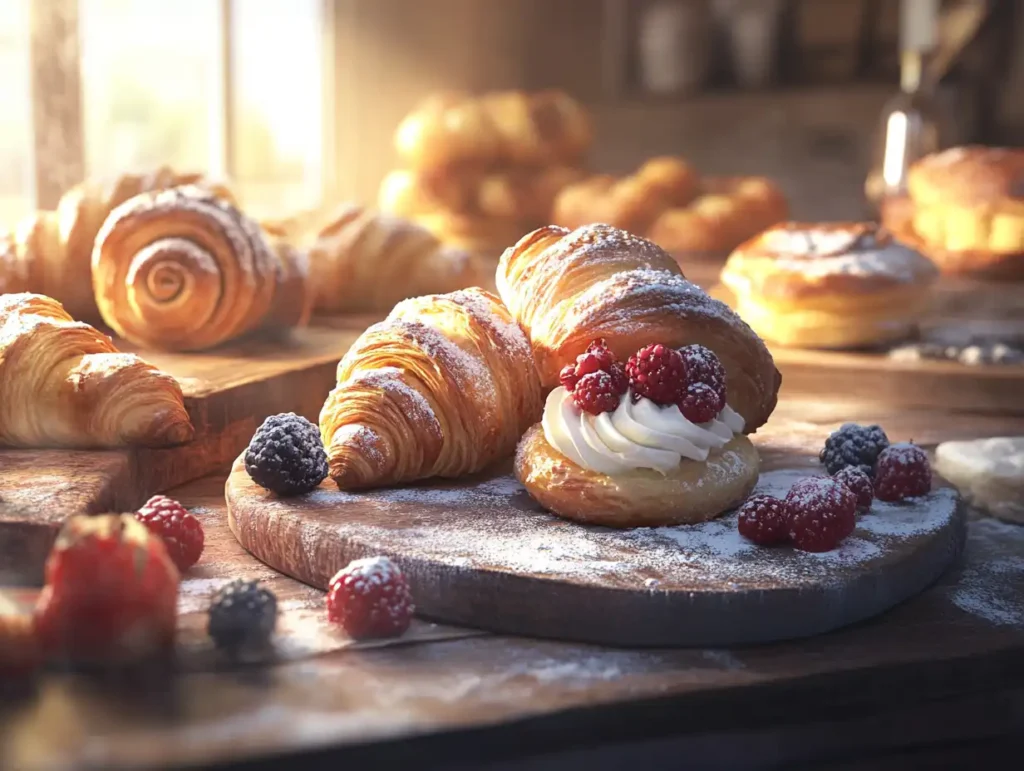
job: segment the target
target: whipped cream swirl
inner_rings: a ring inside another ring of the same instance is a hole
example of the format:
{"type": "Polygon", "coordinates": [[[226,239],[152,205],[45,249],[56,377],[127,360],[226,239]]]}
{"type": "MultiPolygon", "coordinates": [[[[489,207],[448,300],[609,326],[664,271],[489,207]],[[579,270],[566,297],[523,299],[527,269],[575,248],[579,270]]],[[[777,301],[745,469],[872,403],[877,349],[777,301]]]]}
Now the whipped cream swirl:
{"type": "Polygon", "coordinates": [[[558,387],[547,396],[542,421],[544,435],[550,445],[582,468],[599,473],[611,475],[637,469],[651,469],[667,475],[685,459],[704,462],[711,450],[726,445],[735,434],[742,432],[745,424],[744,418],[726,405],[716,418],[706,423],[696,424],[686,419],[676,405],[661,407],[645,397],[634,402],[631,393],[624,394],[616,411],[594,415],[584,412],[575,405],[571,393],[563,387],[558,387]]]}

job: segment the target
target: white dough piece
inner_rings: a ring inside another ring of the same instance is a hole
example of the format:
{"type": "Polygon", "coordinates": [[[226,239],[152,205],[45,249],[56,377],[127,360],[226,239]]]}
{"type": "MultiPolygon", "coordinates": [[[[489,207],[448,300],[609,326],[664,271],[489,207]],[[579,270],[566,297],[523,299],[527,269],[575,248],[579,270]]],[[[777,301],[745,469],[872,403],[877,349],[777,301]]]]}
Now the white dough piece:
{"type": "Polygon", "coordinates": [[[953,441],[940,444],[936,450],[936,471],[957,487],[963,496],[973,504],[1004,520],[1024,524],[1024,437],[996,437],[970,441],[953,441]]]}

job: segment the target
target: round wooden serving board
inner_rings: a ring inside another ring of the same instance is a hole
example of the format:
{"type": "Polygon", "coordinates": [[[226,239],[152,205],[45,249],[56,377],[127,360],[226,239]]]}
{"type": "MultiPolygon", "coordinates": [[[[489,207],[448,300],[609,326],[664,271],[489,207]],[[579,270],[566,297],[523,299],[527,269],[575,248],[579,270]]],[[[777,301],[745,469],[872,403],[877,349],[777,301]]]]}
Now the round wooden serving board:
{"type": "MultiPolygon", "coordinates": [[[[409,576],[419,613],[429,618],[505,633],[626,646],[702,646],[759,643],[819,634],[876,615],[926,588],[961,554],[965,538],[965,517],[955,490],[943,487],[912,503],[890,505],[876,501],[871,511],[860,518],[857,531],[832,553],[810,554],[787,547],[759,548],[738,536],[735,512],[703,525],[624,531],[582,526],[543,512],[505,468],[454,483],[434,483],[355,494],[340,492],[329,479],[310,495],[282,500],[255,485],[238,459],[225,485],[230,529],[243,546],[266,564],[315,587],[325,588],[334,573],[353,559],[383,554],[394,558],[409,576]]],[[[796,479],[823,471],[809,468],[807,457],[762,451],[773,470],[763,470],[757,491],[783,495],[796,479]]]]}

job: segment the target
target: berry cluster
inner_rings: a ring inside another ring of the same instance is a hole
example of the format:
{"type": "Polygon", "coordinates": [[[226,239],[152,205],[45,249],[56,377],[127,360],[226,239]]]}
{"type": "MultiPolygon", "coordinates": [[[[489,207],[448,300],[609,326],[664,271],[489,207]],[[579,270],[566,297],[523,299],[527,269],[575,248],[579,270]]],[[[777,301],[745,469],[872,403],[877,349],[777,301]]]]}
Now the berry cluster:
{"type": "Polygon", "coordinates": [[[890,445],[881,427],[846,424],[828,438],[820,457],[831,477],[809,477],[794,484],[784,500],[765,495],[755,496],[747,500],[739,510],[738,528],[741,535],[760,545],[773,545],[790,542],[798,549],[819,552],[832,550],[855,529],[855,514],[869,512],[874,498],[888,502],[897,502],[927,494],[931,487],[931,471],[926,453],[919,447],[910,443],[890,445]]]}
{"type": "Polygon", "coordinates": [[[595,415],[616,410],[626,393],[631,389],[634,400],[646,398],[661,406],[676,405],[687,419],[695,423],[705,423],[715,418],[725,406],[727,394],[725,368],[713,352],[701,345],[690,345],[678,349],[659,344],[646,345],[630,357],[625,365],[617,361],[604,338],[592,342],[573,364],[566,365],[560,373],[560,382],[573,396],[574,403],[583,411],[595,415]]]}

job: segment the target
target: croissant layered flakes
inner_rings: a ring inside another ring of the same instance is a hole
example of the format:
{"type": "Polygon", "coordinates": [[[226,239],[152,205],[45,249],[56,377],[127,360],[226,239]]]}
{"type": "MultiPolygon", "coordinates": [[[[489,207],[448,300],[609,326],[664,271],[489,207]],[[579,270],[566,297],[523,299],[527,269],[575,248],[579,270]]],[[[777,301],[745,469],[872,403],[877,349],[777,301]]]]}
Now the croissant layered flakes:
{"type": "Polygon", "coordinates": [[[178,173],[165,166],[144,174],[122,174],[110,180],[91,180],[74,187],[61,198],[56,211],[39,211],[24,219],[12,234],[0,237],[0,294],[28,291],[56,298],[75,319],[98,320],[99,315],[92,289],[91,274],[91,257],[97,234],[112,210],[130,198],[143,192],[163,190],[178,185],[197,185],[228,201],[234,200],[226,188],[195,173],[178,173]]]}
{"type": "Polygon", "coordinates": [[[604,337],[615,355],[623,361],[642,347],[655,341],[674,347],[700,343],[716,353],[726,369],[730,405],[744,417],[748,433],[764,424],[775,407],[781,377],[765,344],[738,315],[685,278],[676,262],[656,244],[608,225],[588,225],[572,231],[558,226],[543,227],[525,236],[501,256],[496,278],[499,294],[530,340],[541,383],[547,390],[558,385],[559,369],[585,350],[591,341],[604,337]]]}
{"type": "Polygon", "coordinates": [[[541,391],[527,341],[498,298],[482,289],[468,289],[447,294],[419,297],[398,303],[386,320],[367,329],[338,365],[338,385],[327,399],[320,416],[320,428],[328,454],[331,476],[343,490],[393,485],[430,477],[456,477],[475,472],[512,453],[520,436],[542,413],[541,391]]]}
{"type": "Polygon", "coordinates": [[[459,248],[444,245],[424,227],[398,217],[377,213],[356,205],[342,206],[319,232],[310,251],[310,265],[316,309],[324,313],[363,312],[391,309],[400,300],[423,294],[447,292],[471,286],[480,282],[477,265],[469,253],[459,248]]]}
{"type": "Polygon", "coordinates": [[[231,203],[199,187],[188,186],[135,196],[113,211],[98,235],[92,259],[93,286],[100,311],[104,319],[119,335],[139,345],[164,350],[205,350],[262,327],[289,327],[305,324],[312,306],[306,253],[271,241],[261,228],[231,203]]]}
{"type": "Polygon", "coordinates": [[[194,432],[184,406],[182,391],[177,381],[134,355],[118,352],[109,338],[87,324],[74,321],[56,300],[40,295],[23,293],[0,295],[0,445],[22,447],[110,448],[128,445],[165,446],[191,441],[194,432]]]}

